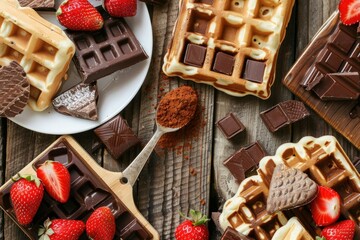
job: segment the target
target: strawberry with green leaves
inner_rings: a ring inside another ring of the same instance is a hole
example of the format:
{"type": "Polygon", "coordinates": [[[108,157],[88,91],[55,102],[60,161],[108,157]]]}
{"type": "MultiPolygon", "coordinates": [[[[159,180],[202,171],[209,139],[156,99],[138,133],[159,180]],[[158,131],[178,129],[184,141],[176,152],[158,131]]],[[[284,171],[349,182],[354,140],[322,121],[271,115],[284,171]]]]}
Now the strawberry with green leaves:
{"type": "Polygon", "coordinates": [[[355,222],[351,220],[346,220],[339,222],[326,227],[322,230],[322,237],[316,237],[316,240],[353,240],[354,235],[355,231],[355,222]]]}
{"type": "Polygon", "coordinates": [[[86,232],[89,238],[93,240],[112,240],[114,237],[116,228],[114,215],[112,213],[109,207],[104,206],[96,209],[90,216],[86,222],[86,232]]]}
{"type": "Polygon", "coordinates": [[[360,1],[358,0],[341,0],[339,4],[340,18],[343,24],[348,25],[354,24],[358,22],[360,22],[360,1]]]}
{"type": "Polygon", "coordinates": [[[56,219],[52,220],[48,219],[44,222],[44,226],[39,229],[38,235],[40,236],[39,240],[76,240],[80,238],[85,229],[85,225],[82,221],[78,220],[56,219]]]}
{"type": "Polygon", "coordinates": [[[103,4],[104,8],[109,14],[110,15],[114,17],[128,17],[135,16],[137,11],[137,0],[104,0],[103,4]]]}
{"type": "Polygon", "coordinates": [[[13,207],[16,218],[19,224],[23,225],[27,225],[31,223],[41,203],[44,194],[44,190],[43,186],[40,181],[36,176],[32,175],[24,175],[18,174],[18,176],[12,179],[16,182],[12,186],[10,192],[10,197],[13,207]]]}
{"type": "Polygon", "coordinates": [[[318,186],[318,194],[316,198],[310,203],[310,207],[313,219],[318,226],[326,226],[336,222],[340,215],[340,197],[338,193],[334,190],[330,188],[322,186],[318,186]]]}
{"type": "Polygon", "coordinates": [[[95,7],[90,4],[87,0],[64,0],[59,7],[56,13],[57,18],[61,25],[71,30],[80,31],[93,31],[98,30],[102,28],[104,22],[102,17],[95,7]]]}
{"type": "Polygon", "coordinates": [[[70,194],[70,174],[66,167],[62,163],[48,160],[43,163],[36,171],[37,176],[42,182],[47,193],[58,202],[63,203],[67,202],[70,194]]]}
{"type": "Polygon", "coordinates": [[[175,231],[175,236],[176,240],[205,240],[209,239],[209,232],[205,224],[205,223],[210,220],[205,216],[201,214],[201,212],[191,209],[189,213],[191,217],[186,217],[181,213],[179,214],[187,219],[178,226],[177,227],[175,231]]]}

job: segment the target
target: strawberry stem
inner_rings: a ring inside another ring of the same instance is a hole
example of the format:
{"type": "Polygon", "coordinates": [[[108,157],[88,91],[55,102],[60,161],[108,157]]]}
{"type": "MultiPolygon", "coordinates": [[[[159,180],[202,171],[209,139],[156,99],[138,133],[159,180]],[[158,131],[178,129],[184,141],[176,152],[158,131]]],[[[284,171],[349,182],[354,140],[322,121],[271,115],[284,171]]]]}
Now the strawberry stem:
{"type": "Polygon", "coordinates": [[[18,173],[18,174],[12,177],[11,179],[15,182],[21,179],[26,179],[26,180],[31,182],[34,181],[37,187],[39,187],[41,183],[39,178],[37,176],[30,174],[22,174],[18,173]]]}
{"type": "Polygon", "coordinates": [[[40,227],[38,232],[38,236],[40,236],[39,240],[50,240],[50,239],[49,235],[50,236],[55,233],[54,232],[50,227],[51,223],[51,220],[49,218],[45,220],[44,225],[40,227]]]}
{"type": "Polygon", "coordinates": [[[189,213],[190,217],[185,216],[182,212],[179,212],[180,216],[184,217],[185,219],[190,220],[193,224],[195,226],[199,226],[204,224],[211,219],[208,219],[206,215],[201,215],[203,214],[199,211],[195,211],[197,210],[190,209],[189,213]]]}

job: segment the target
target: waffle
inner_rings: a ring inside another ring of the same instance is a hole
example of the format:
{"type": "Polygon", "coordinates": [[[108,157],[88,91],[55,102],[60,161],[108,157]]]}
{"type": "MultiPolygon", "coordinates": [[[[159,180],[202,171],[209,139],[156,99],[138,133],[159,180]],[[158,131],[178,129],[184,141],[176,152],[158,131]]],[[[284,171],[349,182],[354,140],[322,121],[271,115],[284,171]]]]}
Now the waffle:
{"type": "Polygon", "coordinates": [[[286,224],[276,231],[275,235],[273,236],[272,240],[314,240],[314,239],[306,230],[296,217],[292,217],[286,224]]]}
{"type": "Polygon", "coordinates": [[[268,0],[264,1],[256,0],[243,1],[235,0],[181,0],[180,5],[180,11],[169,48],[164,59],[163,71],[166,75],[175,76],[211,85],[220,90],[235,96],[253,95],[266,100],[270,95],[270,88],[274,81],[278,51],[281,43],[285,36],[286,28],[290,18],[294,0],[268,0]]]}
{"type": "Polygon", "coordinates": [[[1,0],[0,9],[0,65],[7,65],[14,60],[20,64],[24,69],[30,82],[30,93],[29,106],[36,111],[43,111],[51,104],[51,100],[58,90],[66,73],[75,50],[75,46],[60,28],[48,22],[42,18],[32,9],[27,7],[23,8],[14,0],[1,0]]]}
{"type": "Polygon", "coordinates": [[[268,214],[266,210],[266,200],[269,193],[269,187],[273,171],[275,166],[282,163],[289,167],[296,168],[304,172],[319,185],[330,187],[337,191],[341,197],[341,214],[340,219],[350,219],[355,221],[357,234],[360,234],[359,230],[360,220],[360,176],[343,150],[335,138],[331,136],[324,136],[319,138],[307,137],[302,138],[298,143],[286,143],[279,147],[275,156],[269,156],[265,157],[260,161],[257,175],[245,179],[240,185],[236,195],[225,203],[224,208],[219,220],[222,228],[231,226],[239,232],[258,240],[262,239],[270,239],[281,226],[285,225],[289,218],[296,215],[307,231],[314,237],[321,232],[316,226],[311,217],[310,209],[306,206],[286,211],[279,211],[273,214],[268,214]]]}

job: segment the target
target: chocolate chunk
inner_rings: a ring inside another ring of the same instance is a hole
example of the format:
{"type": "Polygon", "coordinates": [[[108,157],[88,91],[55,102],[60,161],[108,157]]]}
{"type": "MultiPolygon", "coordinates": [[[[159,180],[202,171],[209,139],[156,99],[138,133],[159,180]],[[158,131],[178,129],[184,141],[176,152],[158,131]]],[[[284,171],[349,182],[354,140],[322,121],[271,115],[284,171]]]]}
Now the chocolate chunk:
{"type": "Polygon", "coordinates": [[[253,238],[251,238],[238,232],[234,229],[230,227],[227,227],[221,238],[221,240],[253,240],[253,238]]]}
{"type": "Polygon", "coordinates": [[[20,6],[24,7],[28,7],[32,8],[36,10],[55,10],[55,1],[53,0],[18,0],[20,6]]]}
{"type": "Polygon", "coordinates": [[[216,124],[217,126],[228,140],[232,138],[241,132],[245,130],[245,127],[241,122],[233,113],[229,113],[227,116],[219,120],[216,124]]]}
{"type": "Polygon", "coordinates": [[[53,106],[56,111],[62,114],[68,115],[80,118],[92,120],[98,120],[97,102],[98,98],[98,92],[96,84],[90,84],[80,83],[71,88],[58,96],[52,101],[53,106]]]}
{"type": "Polygon", "coordinates": [[[242,148],[236,152],[223,162],[223,163],[229,170],[239,183],[246,178],[245,177],[245,173],[249,170],[257,166],[261,159],[266,156],[266,153],[258,142],[254,142],[254,143],[242,148]]]}
{"type": "Polygon", "coordinates": [[[129,126],[126,121],[119,115],[94,130],[95,133],[105,145],[110,154],[114,159],[118,159],[122,154],[130,148],[140,143],[140,141],[129,126]]]}
{"type": "Polygon", "coordinates": [[[312,89],[321,100],[354,100],[359,98],[360,92],[360,78],[358,72],[346,72],[342,73],[335,73],[327,74],[318,82],[315,85],[312,89]]]}
{"type": "Polygon", "coordinates": [[[262,119],[269,131],[274,132],[285,126],[293,123],[303,119],[311,114],[307,110],[302,102],[294,100],[289,100],[280,103],[271,108],[260,113],[262,119]]]}
{"type": "Polygon", "coordinates": [[[22,112],[25,107],[26,106],[30,96],[30,85],[23,68],[19,64],[13,61],[7,66],[0,66],[0,117],[14,117],[22,112]]]}
{"type": "Polygon", "coordinates": [[[68,36],[76,45],[76,51],[74,59],[73,58],[76,67],[84,83],[90,83],[121,69],[128,67],[149,58],[136,38],[131,29],[123,18],[113,18],[100,6],[96,8],[101,14],[104,20],[104,27],[97,31],[86,31],[86,32],[66,30],[65,31],[68,36]]]}
{"type": "Polygon", "coordinates": [[[228,75],[232,75],[233,70],[235,61],[235,59],[232,55],[222,52],[217,52],[216,55],[213,66],[213,71],[214,71],[228,75]]]}
{"type": "Polygon", "coordinates": [[[186,50],[184,59],[184,63],[188,65],[199,67],[202,67],[205,59],[206,52],[206,48],[202,46],[190,43],[188,45],[187,43],[186,50]]]}
{"type": "Polygon", "coordinates": [[[258,83],[262,83],[263,81],[264,71],[266,66],[264,62],[258,61],[256,60],[246,59],[245,67],[242,78],[258,83]]]}

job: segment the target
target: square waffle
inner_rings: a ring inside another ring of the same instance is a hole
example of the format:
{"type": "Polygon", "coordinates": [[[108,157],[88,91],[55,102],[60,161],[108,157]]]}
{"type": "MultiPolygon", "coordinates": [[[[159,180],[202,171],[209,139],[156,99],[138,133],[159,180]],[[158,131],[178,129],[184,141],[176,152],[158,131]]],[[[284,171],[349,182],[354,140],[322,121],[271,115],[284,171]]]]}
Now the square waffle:
{"type": "MultiPolygon", "coordinates": [[[[71,178],[71,190],[69,199],[64,205],[52,199],[45,191],[43,200],[37,213],[32,223],[28,226],[21,226],[17,222],[11,202],[10,197],[10,191],[13,181],[9,179],[0,189],[0,206],[5,212],[21,229],[30,239],[38,239],[37,234],[39,226],[48,218],[53,219],[57,218],[66,219],[77,219],[85,222],[94,210],[101,206],[108,206],[111,210],[115,217],[116,225],[116,233],[114,239],[133,240],[159,239],[158,233],[145,219],[138,211],[135,206],[132,197],[132,190],[130,184],[124,185],[119,181],[123,174],[108,171],[102,168],[69,136],[65,136],[60,138],[19,172],[22,174],[34,174],[39,165],[48,160],[59,161],[69,170],[71,178]]],[[[85,232],[79,239],[88,239],[85,232]]]]}
{"type": "Polygon", "coordinates": [[[75,46],[62,30],[56,26],[45,20],[32,9],[20,7],[17,1],[13,0],[1,0],[0,9],[0,65],[7,65],[12,61],[17,61],[24,69],[31,84],[30,93],[29,106],[36,111],[43,111],[51,104],[51,100],[57,92],[61,85],[75,51],[75,46]]]}
{"type": "Polygon", "coordinates": [[[306,230],[314,237],[320,233],[320,229],[315,224],[311,217],[310,209],[306,206],[286,211],[279,211],[273,214],[268,214],[266,210],[266,200],[269,193],[269,188],[271,179],[275,166],[282,163],[289,167],[296,168],[304,172],[319,185],[330,187],[337,191],[342,199],[341,204],[341,214],[340,219],[350,219],[355,221],[356,225],[356,234],[360,234],[360,176],[340,145],[333,136],[324,136],[319,138],[307,137],[302,138],[298,143],[287,143],[280,146],[276,152],[275,156],[268,156],[263,158],[259,164],[258,174],[244,180],[240,185],[236,195],[232,198],[226,201],[224,208],[219,220],[223,229],[229,226],[233,227],[239,232],[258,240],[262,239],[271,239],[277,230],[282,226],[286,224],[289,218],[296,216],[303,225],[306,230]]]}
{"type": "Polygon", "coordinates": [[[170,46],[164,58],[163,70],[166,75],[175,76],[211,85],[220,90],[235,96],[253,95],[266,100],[270,95],[270,88],[274,81],[278,51],[285,34],[286,27],[290,18],[294,0],[181,0],[179,16],[175,26],[170,46]]]}

